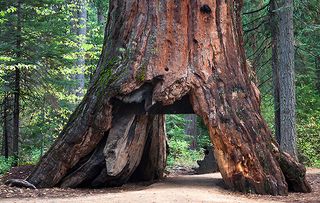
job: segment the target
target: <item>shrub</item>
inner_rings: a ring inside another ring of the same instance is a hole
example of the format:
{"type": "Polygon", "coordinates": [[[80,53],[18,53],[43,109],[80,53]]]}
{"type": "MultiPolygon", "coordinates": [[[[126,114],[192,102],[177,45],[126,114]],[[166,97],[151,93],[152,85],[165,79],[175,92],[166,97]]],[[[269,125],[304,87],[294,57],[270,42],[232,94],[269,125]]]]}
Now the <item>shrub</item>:
{"type": "Polygon", "coordinates": [[[185,134],[184,129],[185,126],[187,122],[183,117],[183,115],[167,115],[166,125],[167,131],[168,141],[169,139],[168,145],[169,143],[170,152],[167,159],[167,163],[168,167],[171,167],[177,165],[182,166],[193,167],[197,166],[196,161],[203,158],[203,154],[202,150],[197,149],[195,150],[191,150],[190,147],[191,136],[185,134]]]}
{"type": "Polygon", "coordinates": [[[0,174],[3,174],[9,171],[11,167],[13,162],[13,158],[11,157],[10,156],[7,160],[4,156],[0,156],[0,174]]]}
{"type": "Polygon", "coordinates": [[[20,158],[19,165],[33,165],[37,164],[42,154],[41,149],[35,148],[32,148],[28,149],[24,149],[21,154],[20,158]]]}

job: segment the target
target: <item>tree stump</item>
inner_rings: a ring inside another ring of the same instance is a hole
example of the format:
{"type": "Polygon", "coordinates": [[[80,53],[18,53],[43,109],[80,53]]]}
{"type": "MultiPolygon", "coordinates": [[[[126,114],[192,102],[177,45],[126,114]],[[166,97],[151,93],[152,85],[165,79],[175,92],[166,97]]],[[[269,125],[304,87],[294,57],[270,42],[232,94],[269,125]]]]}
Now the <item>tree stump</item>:
{"type": "Polygon", "coordinates": [[[217,172],[219,171],[217,163],[213,153],[213,148],[211,147],[206,147],[205,150],[205,155],[203,159],[204,160],[198,160],[197,162],[199,166],[198,168],[195,168],[196,173],[199,174],[204,174],[217,172]]]}
{"type": "Polygon", "coordinates": [[[195,113],[203,119],[209,131],[219,169],[226,184],[233,190],[263,194],[284,195],[288,193],[288,188],[298,192],[310,192],[310,187],[305,178],[305,168],[288,155],[280,151],[260,113],[258,88],[250,81],[245,58],[242,35],[241,14],[242,0],[223,1],[219,0],[172,1],[162,0],[139,1],[135,0],[111,0],[108,20],[102,54],[96,71],[86,95],[67,123],[60,136],[42,159],[27,181],[38,187],[95,187],[120,185],[126,182],[132,177],[143,180],[148,180],[161,177],[165,164],[165,134],[163,113],[195,113]]]}

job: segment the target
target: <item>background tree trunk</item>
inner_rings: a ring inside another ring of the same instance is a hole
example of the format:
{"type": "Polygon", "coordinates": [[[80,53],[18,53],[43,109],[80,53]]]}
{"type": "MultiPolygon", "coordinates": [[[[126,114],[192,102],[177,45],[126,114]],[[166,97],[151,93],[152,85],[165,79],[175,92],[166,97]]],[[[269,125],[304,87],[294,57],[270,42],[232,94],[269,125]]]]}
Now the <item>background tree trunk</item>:
{"type": "Polygon", "coordinates": [[[3,101],[3,137],[2,152],[6,159],[9,155],[9,146],[8,139],[9,137],[8,132],[9,127],[8,116],[8,96],[5,92],[5,95],[3,101]]]}
{"type": "Polygon", "coordinates": [[[72,10],[72,15],[70,23],[71,23],[71,32],[76,36],[77,52],[77,58],[75,61],[75,65],[77,73],[72,76],[75,82],[75,84],[71,90],[75,95],[82,98],[85,85],[85,64],[86,66],[85,57],[85,52],[84,48],[83,48],[86,42],[87,26],[87,12],[86,8],[87,0],[72,0],[70,1],[77,6],[72,10]]]}
{"type": "Polygon", "coordinates": [[[275,106],[275,127],[277,140],[281,149],[289,153],[297,159],[295,117],[295,107],[296,103],[295,96],[294,69],[294,47],[293,24],[293,0],[272,0],[272,13],[274,29],[273,30],[273,67],[275,106]]]}
{"type": "MultiPolygon", "coordinates": [[[[19,126],[20,106],[20,70],[17,63],[16,63],[14,75],[15,73],[14,82],[14,92],[13,113],[13,152],[14,160],[13,165],[17,167],[19,156],[19,130],[20,124],[19,126]]],[[[17,30],[16,35],[17,33],[16,44],[16,56],[18,60],[19,61],[21,57],[21,51],[22,35],[21,31],[22,27],[22,14],[21,1],[19,0],[17,2],[17,30]]]]}
{"type": "Polygon", "coordinates": [[[5,92],[5,96],[3,100],[3,139],[2,152],[5,157],[13,156],[13,99],[12,95],[8,92],[5,92]]]}
{"type": "Polygon", "coordinates": [[[320,56],[317,56],[315,59],[316,75],[316,80],[317,78],[316,82],[316,86],[318,91],[320,92],[320,56]]]}
{"type": "Polygon", "coordinates": [[[77,90],[76,95],[82,97],[85,85],[85,58],[84,54],[85,54],[84,46],[86,42],[87,26],[87,12],[86,8],[87,0],[80,0],[79,3],[78,19],[77,34],[79,42],[78,44],[79,50],[79,56],[76,62],[77,66],[79,69],[80,73],[76,74],[77,88],[77,90]]]}
{"type": "Polygon", "coordinates": [[[279,92],[280,88],[279,79],[279,69],[278,50],[277,43],[279,40],[279,36],[277,33],[277,28],[278,30],[277,23],[277,17],[274,11],[276,8],[275,1],[271,1],[270,6],[270,13],[271,25],[272,45],[272,70],[273,76],[272,74],[273,82],[273,88],[274,108],[274,119],[275,136],[279,144],[281,143],[281,139],[280,128],[281,125],[280,120],[280,97],[279,92]]]}
{"type": "MultiPolygon", "coordinates": [[[[14,87],[13,88],[14,80],[14,75],[12,71],[9,71],[9,67],[4,66],[6,73],[3,78],[4,80],[3,90],[4,95],[2,105],[2,117],[3,123],[2,152],[1,150],[2,154],[3,155],[7,158],[13,155],[12,151],[13,129],[12,131],[13,123],[13,111],[13,101],[12,97],[13,93],[12,94],[14,87]]],[[[14,30],[14,21],[9,20],[3,24],[6,26],[4,27],[11,31],[15,33],[16,30],[12,31],[13,28],[14,30]]],[[[3,5],[4,9],[8,9],[13,3],[13,2],[8,0],[8,1],[3,2],[3,5]]],[[[10,35],[9,41],[10,40],[15,41],[16,38],[12,36],[12,33],[9,32],[7,35],[10,35]]]]}
{"type": "Polygon", "coordinates": [[[106,36],[101,57],[90,87],[82,102],[72,115],[60,136],[27,180],[38,187],[51,187],[55,186],[72,187],[88,186],[97,187],[123,184],[133,176],[141,164],[150,166],[143,170],[148,172],[147,179],[158,177],[163,172],[165,152],[163,145],[164,128],[161,114],[166,113],[196,112],[202,118],[208,128],[219,168],[225,183],[232,189],[244,192],[253,192],[263,194],[286,194],[289,188],[295,191],[308,192],[311,188],[305,180],[305,168],[285,153],[280,151],[260,113],[259,100],[259,93],[255,85],[250,81],[244,53],[240,12],[243,1],[208,1],[204,3],[197,1],[161,1],[110,0],[109,20],[106,29],[106,36]],[[150,150],[148,138],[150,127],[155,133],[155,144],[150,144],[151,153],[142,155],[150,150]]]}
{"type": "Polygon", "coordinates": [[[199,131],[197,127],[197,115],[195,114],[188,114],[186,115],[185,116],[186,123],[185,126],[185,133],[186,135],[190,135],[191,138],[190,149],[196,149],[198,144],[197,142],[198,138],[197,138],[199,135],[199,131]]]}
{"type": "Polygon", "coordinates": [[[102,0],[97,0],[96,4],[97,12],[97,20],[99,25],[103,24],[104,25],[106,20],[106,16],[105,18],[106,12],[104,11],[108,10],[103,6],[108,6],[108,3],[106,1],[102,0]]]}

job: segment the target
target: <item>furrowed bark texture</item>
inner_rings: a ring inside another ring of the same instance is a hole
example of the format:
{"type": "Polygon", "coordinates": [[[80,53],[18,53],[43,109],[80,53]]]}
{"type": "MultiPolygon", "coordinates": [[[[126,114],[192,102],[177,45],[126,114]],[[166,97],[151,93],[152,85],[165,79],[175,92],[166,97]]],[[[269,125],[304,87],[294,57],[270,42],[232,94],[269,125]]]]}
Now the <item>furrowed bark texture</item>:
{"type": "Polygon", "coordinates": [[[105,40],[101,57],[90,88],[79,106],[73,114],[58,139],[41,161],[33,173],[27,180],[38,187],[51,187],[55,186],[70,187],[92,187],[120,185],[129,180],[151,180],[161,177],[165,164],[165,134],[163,113],[195,113],[202,117],[209,130],[219,168],[225,182],[230,188],[238,191],[277,195],[287,194],[288,188],[304,192],[310,191],[310,187],[305,181],[305,169],[287,154],[281,153],[260,113],[259,102],[259,91],[250,80],[244,54],[240,13],[242,1],[201,0],[193,1],[141,0],[111,0],[105,40]]]}
{"type": "Polygon", "coordinates": [[[271,2],[272,32],[273,54],[273,76],[274,84],[275,106],[275,121],[276,137],[281,149],[289,153],[297,159],[296,142],[296,134],[295,123],[296,125],[295,108],[296,103],[295,94],[294,71],[294,41],[293,18],[293,0],[272,0],[271,2]]]}

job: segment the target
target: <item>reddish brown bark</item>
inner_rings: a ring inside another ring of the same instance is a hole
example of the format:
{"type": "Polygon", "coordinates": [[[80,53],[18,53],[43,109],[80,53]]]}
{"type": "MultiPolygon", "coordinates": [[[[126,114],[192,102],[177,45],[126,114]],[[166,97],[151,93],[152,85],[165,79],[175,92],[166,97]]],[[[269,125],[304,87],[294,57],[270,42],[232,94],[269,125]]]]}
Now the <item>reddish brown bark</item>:
{"type": "Polygon", "coordinates": [[[289,156],[278,151],[278,146],[274,141],[268,128],[260,113],[258,90],[250,80],[244,54],[240,13],[242,2],[237,0],[231,1],[205,1],[178,1],[156,0],[145,1],[127,0],[111,0],[105,42],[99,64],[90,88],[84,99],[70,119],[60,137],[40,162],[33,174],[27,180],[39,187],[50,187],[58,185],[71,187],[86,186],[110,186],[126,182],[131,176],[140,179],[150,179],[161,176],[164,167],[165,153],[163,142],[164,136],[163,121],[158,126],[161,116],[152,116],[152,114],[175,113],[179,112],[187,113],[194,112],[202,117],[209,130],[211,140],[214,145],[214,152],[225,183],[234,190],[264,194],[282,195],[288,193],[288,186],[295,191],[309,192],[310,188],[304,177],[305,173],[304,167],[296,162],[289,156]],[[139,166],[146,166],[146,178],[140,175],[144,167],[139,166]],[[157,139],[150,141],[151,135],[157,139]],[[134,152],[134,156],[127,156],[134,152]],[[292,171],[300,172],[296,175],[292,171]]]}

